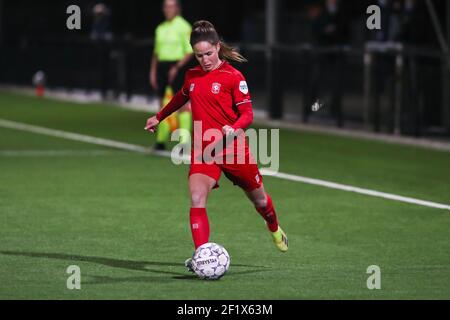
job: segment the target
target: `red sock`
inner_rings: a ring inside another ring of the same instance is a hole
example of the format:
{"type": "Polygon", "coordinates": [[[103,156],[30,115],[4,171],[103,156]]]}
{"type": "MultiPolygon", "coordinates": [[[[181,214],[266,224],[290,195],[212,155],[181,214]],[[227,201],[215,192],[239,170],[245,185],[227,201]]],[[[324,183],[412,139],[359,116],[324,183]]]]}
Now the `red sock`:
{"type": "Polygon", "coordinates": [[[192,235],[194,243],[196,249],[203,244],[209,242],[209,236],[210,232],[208,219],[206,209],[204,208],[190,208],[190,223],[192,235]]]}
{"type": "Polygon", "coordinates": [[[273,232],[277,231],[278,227],[278,223],[276,213],[270,196],[266,192],[267,201],[267,205],[264,207],[256,207],[256,209],[259,213],[264,219],[267,223],[267,225],[270,231],[273,232]]]}

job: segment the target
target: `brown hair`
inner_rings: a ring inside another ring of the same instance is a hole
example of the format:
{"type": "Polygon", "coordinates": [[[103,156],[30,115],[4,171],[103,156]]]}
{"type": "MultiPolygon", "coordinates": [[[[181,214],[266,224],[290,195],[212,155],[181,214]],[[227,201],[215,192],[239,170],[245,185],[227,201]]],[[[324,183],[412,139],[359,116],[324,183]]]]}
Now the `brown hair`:
{"type": "Polygon", "coordinates": [[[194,23],[192,32],[190,38],[190,43],[192,47],[199,42],[206,41],[213,45],[220,43],[221,47],[219,53],[219,58],[224,59],[230,61],[243,62],[247,62],[247,59],[244,57],[233,47],[220,40],[219,36],[214,26],[211,22],[205,20],[201,20],[194,23]]]}

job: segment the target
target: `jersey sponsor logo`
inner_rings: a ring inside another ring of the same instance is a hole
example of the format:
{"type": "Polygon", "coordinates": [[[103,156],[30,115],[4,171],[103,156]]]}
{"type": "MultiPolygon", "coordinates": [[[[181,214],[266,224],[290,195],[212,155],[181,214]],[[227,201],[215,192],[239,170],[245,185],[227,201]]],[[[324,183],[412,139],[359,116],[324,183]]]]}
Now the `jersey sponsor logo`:
{"type": "Polygon", "coordinates": [[[239,85],[239,89],[243,94],[247,94],[248,92],[248,87],[246,81],[240,81],[239,85]]]}
{"type": "Polygon", "coordinates": [[[213,92],[211,93],[218,94],[220,92],[221,84],[216,82],[215,81],[212,85],[211,91],[213,92]]]}
{"type": "Polygon", "coordinates": [[[189,91],[192,92],[193,91],[195,87],[195,83],[191,83],[190,86],[189,91]]]}

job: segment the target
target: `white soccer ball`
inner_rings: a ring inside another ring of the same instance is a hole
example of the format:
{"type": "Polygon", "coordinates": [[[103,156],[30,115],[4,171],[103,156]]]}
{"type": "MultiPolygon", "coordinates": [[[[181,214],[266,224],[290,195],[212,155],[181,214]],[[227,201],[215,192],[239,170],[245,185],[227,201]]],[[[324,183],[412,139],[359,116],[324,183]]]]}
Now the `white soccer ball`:
{"type": "Polygon", "coordinates": [[[222,246],[216,243],[209,242],[204,244],[197,248],[194,254],[192,262],[194,271],[199,277],[203,279],[214,280],[218,279],[224,275],[228,271],[230,263],[230,257],[226,249],[222,246]]]}

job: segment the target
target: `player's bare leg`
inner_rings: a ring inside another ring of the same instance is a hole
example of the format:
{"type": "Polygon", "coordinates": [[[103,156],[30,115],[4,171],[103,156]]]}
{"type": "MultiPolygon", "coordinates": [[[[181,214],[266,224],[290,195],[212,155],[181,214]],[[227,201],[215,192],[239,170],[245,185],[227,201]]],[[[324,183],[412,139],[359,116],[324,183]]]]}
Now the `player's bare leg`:
{"type": "Polygon", "coordinates": [[[245,192],[247,196],[250,200],[255,206],[256,207],[266,207],[267,205],[268,198],[267,198],[265,190],[263,184],[261,187],[253,190],[254,191],[249,192],[245,192]]]}
{"type": "Polygon", "coordinates": [[[288,240],[286,235],[283,231],[278,224],[277,216],[270,197],[265,191],[263,184],[261,187],[246,193],[247,197],[251,200],[254,205],[256,209],[265,220],[268,227],[270,231],[275,244],[280,251],[285,252],[288,250],[288,240]]]}
{"type": "Polygon", "coordinates": [[[213,187],[215,186],[216,182],[214,179],[204,174],[198,173],[194,173],[189,178],[189,186],[191,197],[191,206],[194,208],[205,208],[208,196],[213,187]]]}

